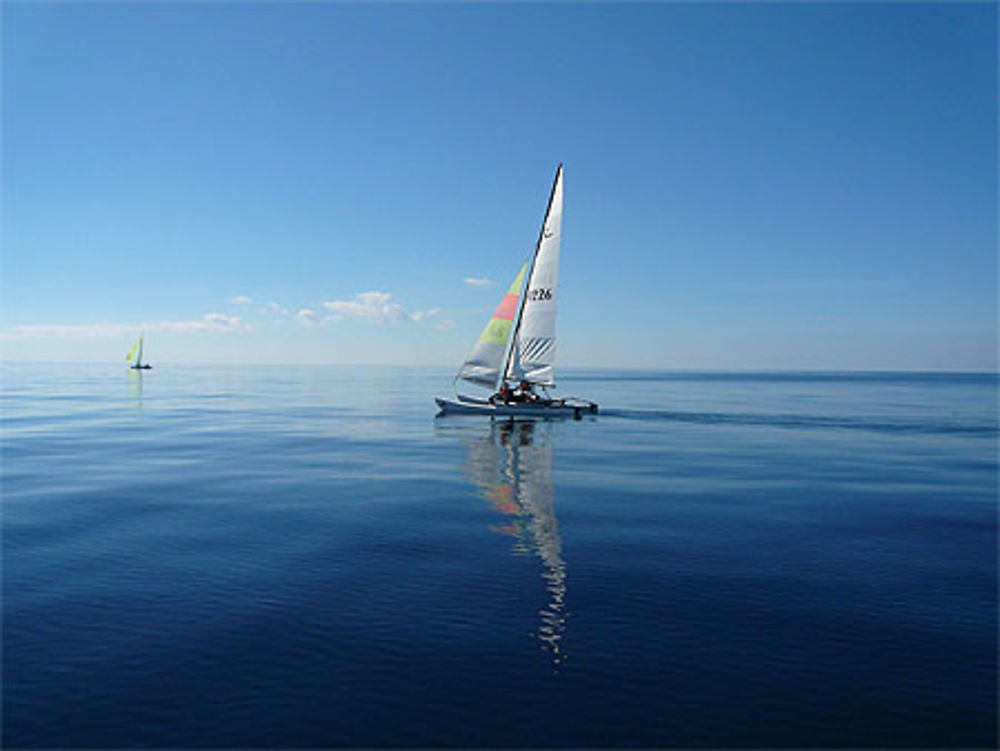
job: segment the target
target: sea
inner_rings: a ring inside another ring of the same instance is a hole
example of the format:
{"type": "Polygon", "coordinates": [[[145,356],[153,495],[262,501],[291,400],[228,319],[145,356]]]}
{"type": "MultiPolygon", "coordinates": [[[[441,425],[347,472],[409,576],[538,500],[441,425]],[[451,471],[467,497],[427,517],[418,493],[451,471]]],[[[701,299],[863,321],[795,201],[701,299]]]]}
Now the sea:
{"type": "Polygon", "coordinates": [[[997,374],[642,371],[567,369],[556,393],[595,399],[601,413],[579,420],[536,421],[437,416],[433,396],[451,394],[453,372],[434,368],[310,366],[221,366],[160,363],[140,374],[116,365],[2,365],[2,741],[5,748],[985,748],[997,747],[998,381],[997,374]]]}

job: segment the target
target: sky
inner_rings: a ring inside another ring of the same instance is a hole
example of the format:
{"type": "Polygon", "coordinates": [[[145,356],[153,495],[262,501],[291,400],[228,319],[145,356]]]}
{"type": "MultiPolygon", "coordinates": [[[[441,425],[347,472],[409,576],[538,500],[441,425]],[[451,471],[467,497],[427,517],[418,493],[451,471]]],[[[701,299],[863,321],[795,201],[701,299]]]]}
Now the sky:
{"type": "Polygon", "coordinates": [[[559,363],[576,366],[684,369],[997,370],[997,7],[994,3],[423,4],[283,3],[7,3],[2,4],[2,292],[0,350],[5,360],[121,362],[142,329],[150,362],[377,363],[459,366],[534,244],[556,167],[566,165],[558,333],[559,363]]]}

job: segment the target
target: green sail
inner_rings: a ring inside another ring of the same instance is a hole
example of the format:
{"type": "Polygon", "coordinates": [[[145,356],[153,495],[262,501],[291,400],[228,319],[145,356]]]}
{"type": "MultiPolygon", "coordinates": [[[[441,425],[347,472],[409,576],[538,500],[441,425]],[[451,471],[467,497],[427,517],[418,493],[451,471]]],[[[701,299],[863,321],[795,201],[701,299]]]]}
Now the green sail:
{"type": "Polygon", "coordinates": [[[133,361],[135,355],[142,341],[142,337],[140,337],[135,343],[128,353],[126,357],[126,361],[133,361]]]}

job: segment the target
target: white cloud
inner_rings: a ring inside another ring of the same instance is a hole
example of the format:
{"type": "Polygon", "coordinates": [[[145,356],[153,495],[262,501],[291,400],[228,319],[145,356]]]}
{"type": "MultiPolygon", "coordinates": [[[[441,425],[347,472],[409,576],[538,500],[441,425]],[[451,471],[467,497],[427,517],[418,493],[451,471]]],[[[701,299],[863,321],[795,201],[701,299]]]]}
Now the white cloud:
{"type": "Polygon", "coordinates": [[[465,284],[471,286],[489,286],[494,283],[489,279],[484,277],[467,277],[463,280],[465,284]]]}
{"type": "Polygon", "coordinates": [[[446,319],[436,323],[433,327],[434,329],[443,331],[451,329],[455,327],[455,321],[450,319],[446,319]]]}
{"type": "Polygon", "coordinates": [[[356,294],[353,300],[341,301],[327,301],[322,304],[331,313],[330,320],[337,320],[348,318],[356,318],[380,321],[385,320],[398,320],[413,319],[413,315],[409,313],[398,303],[391,299],[391,294],[386,292],[373,291],[356,294]]]}
{"type": "Polygon", "coordinates": [[[226,315],[221,313],[207,313],[198,319],[149,321],[129,324],[105,322],[96,324],[66,325],[33,324],[11,326],[8,331],[3,333],[3,338],[15,338],[19,339],[50,336],[85,338],[131,335],[141,331],[148,332],[197,333],[247,333],[253,328],[239,317],[226,315]]]}
{"type": "Polygon", "coordinates": [[[288,310],[275,302],[268,302],[260,311],[266,314],[271,314],[281,316],[288,316],[288,310]]]}
{"type": "Polygon", "coordinates": [[[418,321],[437,316],[441,311],[441,307],[436,307],[423,311],[416,311],[410,315],[413,321],[418,321]]]}
{"type": "Polygon", "coordinates": [[[394,320],[404,320],[418,322],[438,315],[443,311],[439,306],[424,310],[409,311],[393,299],[390,292],[371,291],[357,294],[351,300],[326,301],[321,304],[329,312],[323,321],[337,321],[347,319],[354,319],[378,322],[394,320]]]}
{"type": "Polygon", "coordinates": [[[201,319],[182,321],[163,321],[157,322],[145,330],[181,332],[210,332],[217,333],[248,332],[253,328],[237,316],[231,316],[220,313],[207,313],[201,319]]]}
{"type": "Polygon", "coordinates": [[[295,318],[297,321],[305,325],[320,325],[323,321],[318,314],[313,309],[303,308],[296,312],[295,318]]]}
{"type": "Polygon", "coordinates": [[[252,298],[244,295],[240,295],[229,298],[228,302],[234,305],[248,305],[253,302],[252,298]]]}

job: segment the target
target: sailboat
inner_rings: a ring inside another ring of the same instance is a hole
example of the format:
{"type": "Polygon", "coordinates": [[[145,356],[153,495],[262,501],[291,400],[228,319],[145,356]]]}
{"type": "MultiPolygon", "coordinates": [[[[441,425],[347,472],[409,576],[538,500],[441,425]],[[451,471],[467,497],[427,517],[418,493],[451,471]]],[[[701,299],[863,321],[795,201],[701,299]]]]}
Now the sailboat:
{"type": "Polygon", "coordinates": [[[453,398],[434,398],[442,414],[462,413],[500,416],[575,417],[598,412],[598,404],[577,398],[551,398],[546,389],[555,387],[555,324],[557,305],[558,273],[563,205],[563,168],[560,164],[556,172],[545,215],[532,257],[522,267],[455,378],[497,391],[489,399],[458,394],[453,398]],[[543,390],[543,396],[533,391],[536,386],[543,390]]]}
{"type": "Polygon", "coordinates": [[[130,369],[135,370],[152,369],[151,365],[142,363],[143,345],[143,335],[140,336],[126,356],[126,360],[131,362],[130,369]]]}

